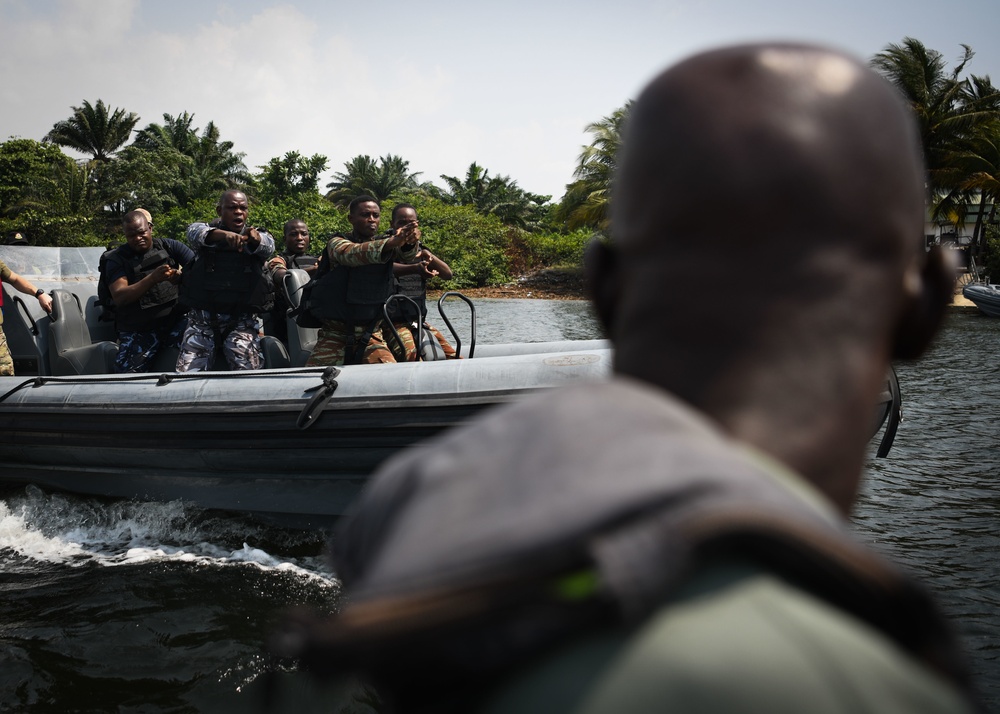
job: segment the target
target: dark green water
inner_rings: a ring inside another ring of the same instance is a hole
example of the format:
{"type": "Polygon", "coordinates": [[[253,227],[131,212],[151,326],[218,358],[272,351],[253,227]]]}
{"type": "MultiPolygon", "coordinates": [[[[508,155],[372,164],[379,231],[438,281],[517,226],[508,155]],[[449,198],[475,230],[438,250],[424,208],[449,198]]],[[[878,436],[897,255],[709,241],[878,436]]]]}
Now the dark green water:
{"type": "MultiPolygon", "coordinates": [[[[260,712],[270,663],[263,653],[263,641],[282,608],[303,603],[334,612],[339,594],[335,576],[323,563],[323,535],[268,528],[236,516],[208,513],[179,504],[111,503],[28,490],[6,493],[0,503],[0,712],[260,712]]],[[[1000,711],[1000,535],[1000,488],[995,481],[1000,469],[1000,321],[956,312],[934,351],[919,363],[897,367],[904,396],[904,421],[889,459],[873,461],[855,519],[858,536],[915,573],[934,590],[964,638],[987,701],[1000,711]]],[[[583,302],[479,301],[479,338],[483,343],[596,337],[597,325],[583,302]]],[[[455,307],[455,323],[468,325],[455,307]]]]}
{"type": "Polygon", "coordinates": [[[992,711],[1000,711],[1000,320],[970,311],[954,311],[933,349],[917,363],[896,365],[903,396],[903,419],[890,457],[870,461],[865,487],[853,517],[860,537],[914,574],[932,589],[964,639],[975,673],[992,711]]]}

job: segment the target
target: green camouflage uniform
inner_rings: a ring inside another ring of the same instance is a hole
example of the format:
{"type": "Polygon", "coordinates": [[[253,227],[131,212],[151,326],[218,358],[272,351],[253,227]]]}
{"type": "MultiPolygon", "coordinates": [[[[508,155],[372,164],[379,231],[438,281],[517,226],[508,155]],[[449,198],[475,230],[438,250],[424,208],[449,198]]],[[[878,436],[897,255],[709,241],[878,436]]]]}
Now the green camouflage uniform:
{"type": "MultiPolygon", "coordinates": [[[[335,236],[325,249],[329,264],[356,267],[386,262],[382,255],[382,251],[388,238],[379,238],[359,243],[342,236],[335,236]]],[[[346,348],[351,329],[347,322],[332,320],[324,320],[319,330],[316,345],[306,364],[311,366],[344,364],[346,348]]],[[[397,359],[387,345],[381,329],[376,329],[370,337],[359,362],[368,364],[385,363],[395,363],[397,359]]],[[[405,249],[394,248],[387,259],[402,263],[412,259],[416,252],[416,245],[405,249]]],[[[414,351],[413,340],[408,330],[401,330],[400,337],[407,355],[414,351]]],[[[358,325],[353,328],[356,339],[364,336],[367,325],[358,325]]]]}

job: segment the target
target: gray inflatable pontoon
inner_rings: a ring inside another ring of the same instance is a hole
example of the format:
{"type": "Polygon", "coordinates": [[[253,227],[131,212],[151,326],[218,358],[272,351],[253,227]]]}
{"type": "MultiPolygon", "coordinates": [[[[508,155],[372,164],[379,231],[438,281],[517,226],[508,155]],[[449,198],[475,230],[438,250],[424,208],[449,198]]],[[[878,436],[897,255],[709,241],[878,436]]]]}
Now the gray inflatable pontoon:
{"type": "Polygon", "coordinates": [[[113,326],[99,320],[96,285],[100,248],[40,248],[0,246],[0,259],[54,296],[54,320],[43,314],[36,301],[4,286],[4,326],[19,376],[0,378],[0,483],[28,483],[81,494],[156,500],[185,499],[206,507],[253,512],[301,525],[320,525],[343,512],[374,469],[391,454],[462,421],[484,408],[567,382],[603,378],[610,372],[611,351],[603,340],[477,346],[472,359],[334,368],[302,368],[316,332],[293,327],[287,346],[270,337],[265,349],[268,368],[254,372],[174,373],[172,364],[177,352],[167,355],[153,374],[109,375],[116,349],[113,326]]]}
{"type": "MultiPolygon", "coordinates": [[[[0,260],[54,296],[53,317],[45,316],[37,302],[4,286],[4,327],[19,376],[0,379],[0,484],[33,484],[80,494],[147,500],[187,500],[209,508],[246,511],[299,526],[322,526],[344,512],[374,469],[392,454],[469,418],[480,410],[569,382],[604,379],[611,372],[612,354],[608,342],[600,340],[480,346],[463,354],[471,359],[319,369],[302,367],[317,335],[290,322],[288,343],[265,337],[266,369],[252,372],[219,371],[178,374],[172,370],[177,353],[165,353],[151,374],[110,375],[117,348],[113,325],[98,318],[97,273],[101,248],[43,248],[0,246],[0,260]]],[[[887,422],[878,455],[889,452],[900,410],[899,388],[891,373],[874,421],[873,435],[887,422]]],[[[291,271],[284,287],[293,306],[306,279],[303,271],[291,271]]]]}
{"type": "Polygon", "coordinates": [[[962,292],[964,297],[974,303],[981,312],[986,315],[992,317],[1000,317],[1000,285],[983,283],[971,283],[964,286],[962,292]]]}

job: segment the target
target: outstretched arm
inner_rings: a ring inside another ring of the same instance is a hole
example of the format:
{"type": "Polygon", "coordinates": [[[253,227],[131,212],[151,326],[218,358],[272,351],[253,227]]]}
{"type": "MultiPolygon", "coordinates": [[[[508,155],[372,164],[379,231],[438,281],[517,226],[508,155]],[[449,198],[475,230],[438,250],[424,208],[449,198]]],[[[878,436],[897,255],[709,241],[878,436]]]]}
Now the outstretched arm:
{"type": "Polygon", "coordinates": [[[46,313],[51,313],[52,309],[52,301],[51,297],[40,290],[26,278],[15,273],[11,272],[8,282],[19,291],[25,294],[36,296],[40,305],[46,313]]]}
{"type": "Polygon", "coordinates": [[[179,281],[179,272],[167,264],[163,264],[134,284],[129,285],[126,277],[122,276],[110,282],[108,286],[115,305],[120,307],[137,301],[155,285],[166,280],[179,281]]]}

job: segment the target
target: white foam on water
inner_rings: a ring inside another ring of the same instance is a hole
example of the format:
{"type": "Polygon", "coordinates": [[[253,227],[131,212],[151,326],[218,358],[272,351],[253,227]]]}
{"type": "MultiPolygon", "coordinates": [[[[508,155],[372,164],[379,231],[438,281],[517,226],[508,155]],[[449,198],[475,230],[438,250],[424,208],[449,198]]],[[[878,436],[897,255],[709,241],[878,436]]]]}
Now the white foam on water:
{"type": "Polygon", "coordinates": [[[213,518],[197,507],[180,501],[161,503],[125,501],[107,502],[50,494],[30,485],[23,494],[0,500],[0,551],[7,550],[32,561],[79,567],[90,563],[110,567],[152,562],[187,562],[239,567],[250,565],[266,570],[279,570],[336,585],[336,580],[322,557],[289,557],[271,553],[252,545],[255,526],[237,519],[213,518]],[[233,548],[232,541],[242,542],[242,548],[233,548]]]}

